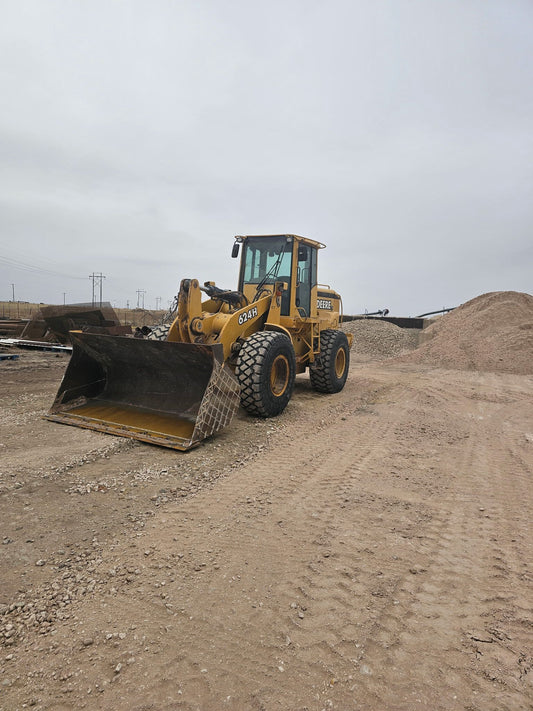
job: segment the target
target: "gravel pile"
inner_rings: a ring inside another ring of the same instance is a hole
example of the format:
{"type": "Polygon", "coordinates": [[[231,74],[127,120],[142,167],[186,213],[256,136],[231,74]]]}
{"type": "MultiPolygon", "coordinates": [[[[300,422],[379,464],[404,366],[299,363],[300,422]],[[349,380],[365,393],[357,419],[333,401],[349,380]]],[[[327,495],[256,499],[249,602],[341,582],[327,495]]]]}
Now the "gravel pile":
{"type": "Polygon", "coordinates": [[[354,339],[351,350],[351,360],[356,361],[382,360],[399,355],[417,347],[420,333],[419,329],[404,329],[384,320],[372,319],[360,319],[342,324],[343,331],[354,334],[354,339]]]}
{"type": "Polygon", "coordinates": [[[423,332],[422,344],[416,351],[398,358],[399,362],[434,365],[448,369],[499,372],[519,374],[533,374],[533,296],[523,293],[507,291],[483,294],[467,302],[448,314],[439,318],[423,332]]]}

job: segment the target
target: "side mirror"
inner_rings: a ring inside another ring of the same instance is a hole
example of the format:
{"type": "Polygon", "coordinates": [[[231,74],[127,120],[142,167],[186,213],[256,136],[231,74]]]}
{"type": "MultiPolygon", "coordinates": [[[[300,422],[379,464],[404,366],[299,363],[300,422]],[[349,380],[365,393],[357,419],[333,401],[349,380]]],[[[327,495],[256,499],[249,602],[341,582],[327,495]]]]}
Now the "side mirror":
{"type": "Polygon", "coordinates": [[[232,248],[231,258],[237,258],[239,253],[240,244],[239,242],[235,242],[232,248]]]}

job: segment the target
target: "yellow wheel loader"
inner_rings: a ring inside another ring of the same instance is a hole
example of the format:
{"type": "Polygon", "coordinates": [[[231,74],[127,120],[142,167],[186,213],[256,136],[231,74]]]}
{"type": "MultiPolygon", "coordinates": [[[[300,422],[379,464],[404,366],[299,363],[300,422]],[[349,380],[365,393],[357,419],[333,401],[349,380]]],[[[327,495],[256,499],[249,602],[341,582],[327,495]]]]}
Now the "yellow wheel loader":
{"type": "Polygon", "coordinates": [[[142,339],[70,331],[73,353],[57,395],[46,419],[137,439],[181,450],[187,450],[229,424],[239,405],[256,417],[274,417],[284,410],[292,395],[296,375],[308,369],[313,389],[323,393],[335,393],[343,388],[348,374],[351,337],[339,329],[342,305],[339,293],[317,283],[317,254],[324,244],[294,235],[236,236],[232,257],[241,256],[238,291],[222,290],[210,281],[201,286],[196,279],[182,279],[177,302],[177,314],[171,326],[142,339]]]}

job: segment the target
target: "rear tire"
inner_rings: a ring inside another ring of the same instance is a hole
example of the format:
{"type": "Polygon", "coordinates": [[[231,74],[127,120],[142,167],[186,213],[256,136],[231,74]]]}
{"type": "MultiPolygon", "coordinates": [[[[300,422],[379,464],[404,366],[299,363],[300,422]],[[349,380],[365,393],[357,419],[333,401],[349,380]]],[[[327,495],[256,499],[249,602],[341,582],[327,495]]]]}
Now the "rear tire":
{"type": "Polygon", "coordinates": [[[247,338],[239,352],[235,372],[241,388],[241,405],[249,414],[261,417],[270,417],[278,415],[284,410],[290,399],[294,388],[296,365],[294,349],[290,340],[286,335],[275,332],[266,331],[256,333],[247,338]]]}
{"type": "Polygon", "coordinates": [[[348,375],[350,350],[346,334],[341,330],[325,329],[320,335],[321,343],[321,351],[318,359],[309,369],[311,384],[316,391],[324,393],[337,393],[343,389],[348,375]]]}
{"type": "Polygon", "coordinates": [[[151,333],[147,337],[148,340],[155,340],[166,341],[167,339],[168,333],[170,329],[170,324],[163,324],[152,328],[151,333]]]}

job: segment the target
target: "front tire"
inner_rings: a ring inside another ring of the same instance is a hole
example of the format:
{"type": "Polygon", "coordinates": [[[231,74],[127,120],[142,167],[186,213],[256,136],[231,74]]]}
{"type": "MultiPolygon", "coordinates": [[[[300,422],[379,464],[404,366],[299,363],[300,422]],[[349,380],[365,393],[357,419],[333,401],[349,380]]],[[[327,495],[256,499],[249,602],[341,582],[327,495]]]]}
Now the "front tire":
{"type": "Polygon", "coordinates": [[[295,381],[296,363],[294,349],[290,340],[286,335],[275,332],[266,331],[256,333],[247,338],[239,352],[235,372],[241,388],[241,405],[251,415],[262,417],[272,417],[280,414],[286,407],[292,395],[295,381]]]}
{"type": "Polygon", "coordinates": [[[350,350],[346,335],[343,331],[330,329],[326,329],[320,334],[321,344],[319,359],[309,369],[311,384],[316,391],[324,393],[337,393],[343,389],[348,375],[350,350]]]}

